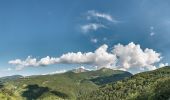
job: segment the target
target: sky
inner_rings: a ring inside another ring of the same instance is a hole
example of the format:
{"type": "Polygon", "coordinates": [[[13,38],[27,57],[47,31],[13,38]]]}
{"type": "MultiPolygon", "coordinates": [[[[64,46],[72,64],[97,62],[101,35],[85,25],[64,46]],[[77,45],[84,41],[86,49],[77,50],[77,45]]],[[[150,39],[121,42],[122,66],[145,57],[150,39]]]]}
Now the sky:
{"type": "Polygon", "coordinates": [[[167,65],[170,61],[170,27],[170,16],[169,12],[170,6],[170,1],[166,0],[93,0],[19,0],[1,0],[0,3],[0,77],[10,75],[18,74],[27,76],[32,75],[63,72],[64,71],[83,66],[88,69],[99,69],[104,67],[128,71],[135,74],[139,72],[151,70],[167,65]]]}

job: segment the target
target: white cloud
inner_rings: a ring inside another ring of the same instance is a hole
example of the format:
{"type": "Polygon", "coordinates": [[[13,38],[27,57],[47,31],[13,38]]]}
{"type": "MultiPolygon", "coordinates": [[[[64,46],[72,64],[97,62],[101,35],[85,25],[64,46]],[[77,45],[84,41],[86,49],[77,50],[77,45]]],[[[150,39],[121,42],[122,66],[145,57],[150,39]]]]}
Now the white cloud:
{"type": "Polygon", "coordinates": [[[59,58],[56,58],[47,56],[47,57],[40,59],[40,61],[38,61],[37,65],[42,66],[44,66],[56,63],[57,61],[58,63],[59,58]]]}
{"type": "Polygon", "coordinates": [[[67,64],[88,64],[94,66],[98,66],[98,68],[105,67],[109,67],[113,64],[115,63],[116,57],[115,55],[107,52],[108,46],[106,45],[102,45],[102,46],[95,50],[95,52],[89,52],[85,53],[79,52],[75,53],[71,52],[66,54],[64,54],[60,57],[53,58],[48,56],[44,58],[43,58],[38,61],[37,60],[36,58],[32,58],[29,56],[25,59],[27,60],[22,60],[18,59],[9,61],[9,64],[12,64],[17,66],[16,68],[19,70],[25,67],[35,66],[33,67],[39,66],[43,66],[53,64],[60,64],[58,63],[67,64]]]}
{"type": "Polygon", "coordinates": [[[27,66],[38,66],[36,58],[31,58],[31,56],[29,56],[23,61],[19,59],[9,61],[9,64],[13,64],[17,66],[16,69],[19,70],[27,66]]]}
{"type": "Polygon", "coordinates": [[[106,28],[104,25],[95,23],[91,23],[83,25],[81,27],[82,32],[86,33],[91,31],[95,31],[99,29],[100,28],[106,28]]]}
{"type": "Polygon", "coordinates": [[[154,28],[152,25],[150,28],[150,36],[154,36],[155,35],[154,28]]]}
{"type": "Polygon", "coordinates": [[[154,36],[155,34],[156,33],[152,32],[151,31],[150,36],[154,36]]]}
{"type": "Polygon", "coordinates": [[[87,17],[88,22],[85,24],[80,26],[81,31],[84,33],[90,32],[91,31],[95,31],[101,28],[108,28],[108,26],[109,24],[105,24],[109,22],[110,23],[110,22],[116,24],[120,22],[121,21],[119,21],[114,18],[109,14],[103,13],[98,12],[94,10],[90,10],[88,11],[87,12],[85,16],[87,17]]]}
{"type": "Polygon", "coordinates": [[[151,49],[146,48],[145,50],[142,50],[138,44],[137,45],[132,42],[127,45],[123,45],[119,44],[115,46],[114,47],[113,52],[118,58],[118,64],[117,62],[118,67],[119,69],[119,67],[127,70],[131,69],[136,68],[140,70],[144,68],[145,69],[152,70],[157,68],[153,65],[156,63],[160,61],[161,59],[160,54],[151,49]]]}
{"type": "Polygon", "coordinates": [[[92,38],[91,41],[93,43],[97,43],[98,41],[98,39],[96,38],[92,38]]]}
{"type": "Polygon", "coordinates": [[[107,52],[108,46],[106,45],[102,45],[102,46],[95,50],[95,52],[81,53],[82,52],[74,53],[68,53],[61,56],[59,61],[60,63],[79,64],[89,64],[94,66],[98,66],[99,68],[104,67],[109,67],[113,64],[114,64],[116,60],[116,56],[113,54],[107,52]]]}
{"type": "Polygon", "coordinates": [[[41,75],[48,75],[57,74],[64,73],[68,70],[58,70],[56,71],[43,74],[41,75]]]}
{"type": "Polygon", "coordinates": [[[110,14],[102,13],[100,13],[94,10],[90,10],[86,13],[88,13],[87,19],[91,19],[91,17],[100,18],[102,18],[106,20],[114,23],[118,23],[118,21],[113,18],[110,14]]]}
{"type": "Polygon", "coordinates": [[[77,67],[75,70],[79,71],[80,70],[86,70],[91,71],[95,69],[89,69],[83,66],[79,66],[81,67],[77,67]]]}
{"type": "Polygon", "coordinates": [[[159,68],[170,65],[167,63],[160,63],[159,66],[159,68]]]}
{"type": "Polygon", "coordinates": [[[24,60],[18,59],[9,61],[9,64],[16,65],[17,70],[18,69],[21,69],[26,67],[30,67],[45,66],[53,64],[83,64],[93,66],[99,68],[106,67],[116,69],[126,70],[128,71],[135,70],[135,72],[138,72],[146,70],[151,70],[156,69],[155,64],[156,63],[160,62],[161,58],[162,58],[160,54],[155,51],[151,49],[146,48],[145,50],[141,49],[139,44],[135,44],[132,42],[127,45],[118,44],[114,46],[112,52],[106,51],[108,50],[108,46],[104,44],[104,45],[101,46],[93,52],[85,52],[87,53],[77,52],[78,53],[71,52],[61,55],[63,56],[57,57],[50,57],[48,56],[39,60],[35,59],[37,58],[32,58],[29,56],[24,60]]]}
{"type": "Polygon", "coordinates": [[[78,68],[85,69],[85,67],[83,66],[81,66],[78,68]]]}

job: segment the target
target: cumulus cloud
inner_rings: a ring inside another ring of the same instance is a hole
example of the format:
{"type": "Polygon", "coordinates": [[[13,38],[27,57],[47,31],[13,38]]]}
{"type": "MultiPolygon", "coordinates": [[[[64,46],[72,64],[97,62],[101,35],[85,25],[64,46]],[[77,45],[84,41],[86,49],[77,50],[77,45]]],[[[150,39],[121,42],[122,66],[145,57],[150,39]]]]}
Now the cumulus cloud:
{"type": "Polygon", "coordinates": [[[159,68],[170,65],[167,63],[160,63],[159,66],[159,68]]]}
{"type": "Polygon", "coordinates": [[[132,42],[126,45],[118,44],[114,46],[111,52],[108,51],[108,46],[105,44],[101,46],[93,52],[85,52],[87,53],[77,52],[78,53],[71,52],[61,55],[63,56],[57,57],[50,57],[48,56],[44,58],[42,58],[38,60],[29,56],[24,60],[18,59],[9,61],[9,64],[16,65],[16,66],[17,69],[21,69],[26,67],[30,67],[45,66],[53,64],[78,64],[83,65],[81,64],[90,65],[96,67],[99,69],[104,67],[116,69],[125,70],[129,71],[134,70],[137,72],[143,71],[146,70],[152,70],[156,69],[155,64],[156,63],[160,62],[160,61],[162,58],[160,54],[155,51],[151,49],[145,48],[147,49],[142,49],[139,44],[135,44],[132,42]]]}
{"type": "Polygon", "coordinates": [[[17,70],[19,70],[25,67],[30,66],[38,66],[36,58],[31,58],[31,56],[29,56],[23,61],[20,59],[13,60],[9,61],[9,64],[13,64],[17,66],[17,68],[16,66],[17,70]]]}
{"type": "Polygon", "coordinates": [[[12,60],[8,62],[9,64],[16,65],[16,70],[20,70],[26,67],[32,66],[33,67],[40,66],[44,66],[52,64],[53,64],[58,60],[55,58],[51,58],[48,56],[44,58],[43,58],[38,61],[37,60],[36,58],[31,58],[33,57],[29,56],[24,60],[18,59],[12,60]]]}
{"type": "Polygon", "coordinates": [[[105,28],[107,27],[101,24],[94,23],[90,23],[88,24],[82,25],[81,28],[82,32],[86,33],[91,31],[95,31],[99,29],[100,28],[105,28]]]}
{"type": "Polygon", "coordinates": [[[57,58],[58,57],[54,58],[56,57],[51,57],[51,58],[48,56],[39,60],[39,62],[36,58],[32,58],[29,56],[24,60],[22,60],[18,59],[9,61],[9,64],[16,65],[18,70],[24,68],[24,67],[35,66],[35,67],[38,66],[44,66],[52,64],[60,64],[58,63],[67,64],[88,64],[94,66],[98,66],[98,68],[105,67],[110,67],[113,63],[114,65],[115,59],[116,61],[116,56],[113,54],[107,52],[108,47],[107,45],[103,45],[97,49],[93,52],[89,52],[85,53],[79,52],[75,53],[71,52],[66,54],[64,54],[61,56],[57,58]]]}
{"type": "Polygon", "coordinates": [[[145,50],[142,50],[138,44],[137,45],[132,42],[127,45],[123,45],[119,44],[115,46],[114,45],[113,53],[117,56],[118,60],[118,67],[126,70],[132,69],[137,67],[137,68],[141,70],[145,69],[152,70],[156,69],[157,68],[153,65],[156,63],[160,61],[161,59],[160,53],[158,53],[151,49],[146,48],[145,50]]]}
{"type": "Polygon", "coordinates": [[[110,14],[102,13],[98,12],[94,10],[90,10],[86,13],[88,13],[87,19],[91,19],[92,17],[97,18],[101,18],[106,20],[110,22],[117,23],[118,23],[117,19],[116,21],[115,18],[113,18],[110,14]]]}
{"type": "Polygon", "coordinates": [[[115,59],[116,61],[116,56],[113,54],[107,52],[108,47],[107,45],[103,45],[97,49],[93,52],[83,53],[80,52],[76,53],[68,53],[63,55],[58,59],[60,59],[59,61],[60,63],[73,64],[89,64],[94,66],[98,66],[99,68],[104,67],[110,67],[113,63],[114,65],[115,59]]]}
{"type": "Polygon", "coordinates": [[[83,66],[81,66],[74,69],[77,70],[82,70],[80,69],[85,70],[91,71],[95,69],[89,69],[83,66]]]}

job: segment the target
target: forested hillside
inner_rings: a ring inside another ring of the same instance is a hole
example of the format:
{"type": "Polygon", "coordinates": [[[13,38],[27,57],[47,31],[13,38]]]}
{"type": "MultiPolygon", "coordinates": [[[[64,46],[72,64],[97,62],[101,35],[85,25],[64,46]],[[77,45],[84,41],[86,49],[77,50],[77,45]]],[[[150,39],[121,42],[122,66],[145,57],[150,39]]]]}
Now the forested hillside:
{"type": "Polygon", "coordinates": [[[153,71],[145,72],[137,74],[127,79],[113,83],[108,84],[104,86],[99,89],[81,97],[79,100],[169,100],[170,98],[170,67],[168,66],[153,71]]]}

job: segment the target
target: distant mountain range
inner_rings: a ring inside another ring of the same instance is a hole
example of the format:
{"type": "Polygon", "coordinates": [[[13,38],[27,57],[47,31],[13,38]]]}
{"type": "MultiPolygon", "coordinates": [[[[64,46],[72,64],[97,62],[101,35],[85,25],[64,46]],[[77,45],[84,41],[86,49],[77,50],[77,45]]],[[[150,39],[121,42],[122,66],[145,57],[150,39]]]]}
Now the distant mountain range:
{"type": "Polygon", "coordinates": [[[9,76],[1,77],[0,80],[1,82],[5,82],[18,79],[20,78],[24,78],[23,77],[22,75],[12,75],[14,76],[9,76]]]}
{"type": "Polygon", "coordinates": [[[170,100],[170,67],[165,67],[152,71],[145,72],[134,75],[128,72],[124,71],[108,69],[109,68],[103,68],[99,70],[91,71],[87,70],[82,67],[65,72],[65,73],[49,75],[41,75],[35,76],[23,77],[19,75],[5,77],[0,79],[4,79],[8,80],[3,82],[5,83],[0,83],[0,100],[55,100],[170,100]]]}

